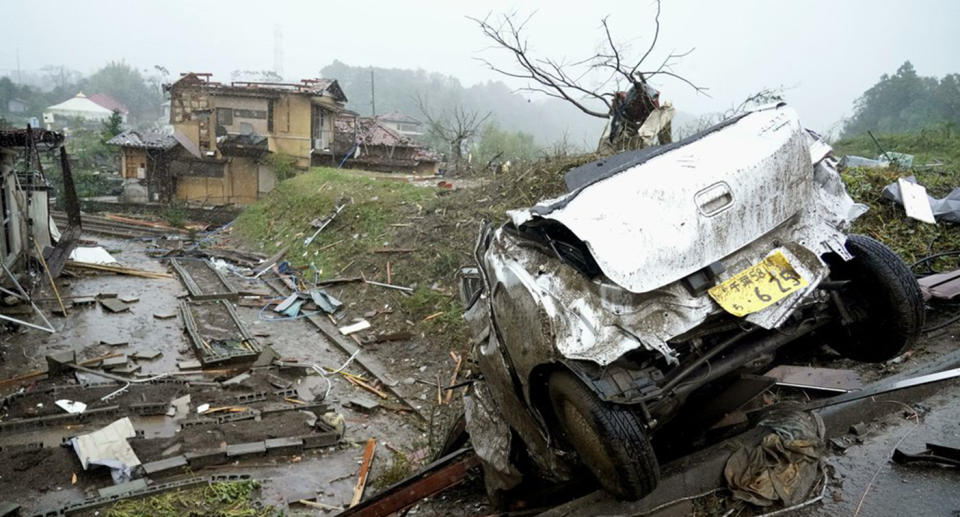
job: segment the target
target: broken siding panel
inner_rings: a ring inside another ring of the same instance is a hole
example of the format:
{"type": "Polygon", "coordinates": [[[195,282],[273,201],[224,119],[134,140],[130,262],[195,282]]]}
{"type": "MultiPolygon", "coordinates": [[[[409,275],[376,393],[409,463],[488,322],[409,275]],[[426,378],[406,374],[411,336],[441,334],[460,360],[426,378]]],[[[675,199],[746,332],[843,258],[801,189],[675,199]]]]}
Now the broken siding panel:
{"type": "Polygon", "coordinates": [[[296,166],[303,168],[309,166],[311,146],[311,103],[309,97],[301,95],[286,95],[274,103],[274,132],[270,136],[268,143],[270,151],[289,155],[297,159],[296,166]]]}
{"type": "Polygon", "coordinates": [[[227,203],[227,197],[225,194],[224,182],[222,178],[195,177],[179,177],[177,183],[176,197],[181,200],[201,202],[207,204],[223,204],[227,203]]]}
{"type": "Polygon", "coordinates": [[[123,154],[122,166],[123,168],[123,178],[140,178],[139,172],[140,168],[144,168],[144,174],[146,173],[147,165],[147,156],[145,151],[139,149],[125,148],[123,154]]]}
{"type": "Polygon", "coordinates": [[[228,161],[226,168],[227,174],[227,179],[230,191],[228,197],[228,202],[243,205],[250,204],[256,201],[258,190],[258,183],[257,172],[258,166],[253,159],[246,157],[231,157],[228,161]]]}

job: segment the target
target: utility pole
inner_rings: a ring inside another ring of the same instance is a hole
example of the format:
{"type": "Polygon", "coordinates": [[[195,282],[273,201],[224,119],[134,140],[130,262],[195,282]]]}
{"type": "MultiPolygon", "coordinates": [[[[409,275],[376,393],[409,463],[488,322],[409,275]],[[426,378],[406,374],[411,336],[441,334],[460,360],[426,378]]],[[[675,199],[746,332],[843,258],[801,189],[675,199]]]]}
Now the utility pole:
{"type": "Polygon", "coordinates": [[[370,70],[371,88],[371,95],[372,117],[376,117],[375,93],[374,71],[372,66],[370,70]]]}

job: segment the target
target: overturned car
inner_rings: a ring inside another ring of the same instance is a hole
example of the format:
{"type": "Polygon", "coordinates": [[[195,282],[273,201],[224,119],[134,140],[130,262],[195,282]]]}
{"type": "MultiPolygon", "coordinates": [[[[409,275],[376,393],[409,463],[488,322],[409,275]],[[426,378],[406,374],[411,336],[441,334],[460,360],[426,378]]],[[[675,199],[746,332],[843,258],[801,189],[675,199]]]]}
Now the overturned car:
{"type": "Polygon", "coordinates": [[[868,237],[846,234],[852,221],[867,209],[848,197],[826,143],[802,127],[794,111],[782,104],[740,115],[685,140],[664,146],[623,153],[570,170],[565,177],[569,193],[510,214],[506,225],[482,228],[475,250],[476,267],[462,269],[461,291],[482,379],[474,383],[465,399],[467,431],[484,466],[486,487],[493,496],[516,487],[527,476],[554,481],[570,480],[579,470],[588,471],[605,490],[622,499],[638,499],[656,488],[660,471],[653,443],[696,400],[698,416],[723,416],[725,408],[711,407],[711,396],[724,390],[743,374],[764,371],[787,343],[826,343],[849,358],[878,362],[897,356],[918,337],[923,323],[923,301],[907,266],[886,246],[868,237]]]}

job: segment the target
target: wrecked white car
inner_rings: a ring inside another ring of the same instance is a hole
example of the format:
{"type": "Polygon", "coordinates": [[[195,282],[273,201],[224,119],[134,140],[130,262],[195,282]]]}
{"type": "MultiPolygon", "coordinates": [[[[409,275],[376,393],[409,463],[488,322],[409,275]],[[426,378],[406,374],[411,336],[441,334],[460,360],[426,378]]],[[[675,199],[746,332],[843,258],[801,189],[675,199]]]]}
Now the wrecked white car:
{"type": "Polygon", "coordinates": [[[639,499],[658,485],[659,467],[653,443],[696,400],[700,424],[710,414],[717,420],[728,410],[711,400],[742,374],[766,371],[779,348],[790,343],[828,344],[849,358],[877,362],[897,356],[918,337],[923,323],[923,302],[916,282],[903,262],[885,246],[869,237],[846,234],[852,221],[867,209],[848,197],[825,143],[802,127],[795,112],[782,104],[743,114],[675,144],[620,154],[570,170],[566,175],[568,194],[509,214],[511,220],[499,228],[484,227],[475,249],[476,267],[463,269],[462,292],[482,379],[473,384],[465,400],[467,431],[484,466],[487,489],[494,494],[515,487],[527,476],[554,481],[570,480],[579,469],[590,472],[602,488],[623,499],[639,499]]]}

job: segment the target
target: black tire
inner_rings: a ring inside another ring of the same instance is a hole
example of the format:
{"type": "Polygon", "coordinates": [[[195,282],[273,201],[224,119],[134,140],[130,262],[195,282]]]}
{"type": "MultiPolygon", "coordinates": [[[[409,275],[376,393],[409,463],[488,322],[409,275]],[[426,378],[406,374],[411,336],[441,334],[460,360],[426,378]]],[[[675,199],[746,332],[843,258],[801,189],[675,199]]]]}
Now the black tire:
{"type": "Polygon", "coordinates": [[[908,266],[887,246],[869,237],[861,235],[850,235],[845,246],[855,258],[846,262],[838,260],[831,267],[831,280],[850,280],[851,284],[841,290],[839,294],[846,310],[854,321],[845,325],[839,323],[830,327],[830,345],[844,356],[856,360],[868,362],[882,362],[896,357],[913,345],[920,335],[924,322],[924,302],[918,285],[908,266]]]}
{"type": "Polygon", "coordinates": [[[603,402],[570,372],[561,371],[552,374],[548,381],[549,397],[562,433],[562,438],[575,449],[582,462],[591,472],[602,488],[618,498],[626,500],[636,500],[650,493],[656,486],[659,480],[659,466],[653,449],[637,416],[627,409],[603,402]]]}

